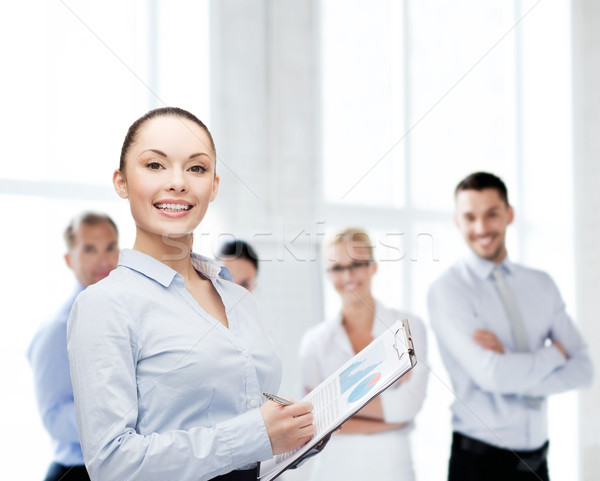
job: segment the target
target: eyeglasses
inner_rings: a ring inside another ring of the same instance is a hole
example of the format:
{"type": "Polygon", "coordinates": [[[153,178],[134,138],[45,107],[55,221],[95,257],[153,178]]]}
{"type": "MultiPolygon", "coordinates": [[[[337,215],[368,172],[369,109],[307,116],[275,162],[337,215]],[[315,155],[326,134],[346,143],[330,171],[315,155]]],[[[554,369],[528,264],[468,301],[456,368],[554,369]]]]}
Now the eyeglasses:
{"type": "Polygon", "coordinates": [[[351,273],[362,268],[369,266],[373,261],[371,260],[367,260],[365,261],[356,261],[349,265],[344,266],[340,265],[335,265],[327,269],[327,273],[328,272],[334,275],[341,275],[346,269],[351,273]]]}

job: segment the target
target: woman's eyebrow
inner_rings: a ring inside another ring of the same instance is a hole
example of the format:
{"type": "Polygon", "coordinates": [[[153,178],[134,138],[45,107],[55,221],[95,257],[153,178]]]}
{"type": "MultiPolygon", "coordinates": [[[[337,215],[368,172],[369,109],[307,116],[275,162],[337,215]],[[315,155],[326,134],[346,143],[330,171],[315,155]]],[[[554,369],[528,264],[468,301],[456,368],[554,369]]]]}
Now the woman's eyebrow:
{"type": "Polygon", "coordinates": [[[189,156],[189,159],[191,159],[195,158],[199,156],[205,156],[209,157],[208,153],[200,152],[199,153],[195,153],[189,156]]]}
{"type": "MultiPolygon", "coordinates": [[[[139,154],[141,155],[146,152],[153,152],[161,156],[161,157],[168,158],[167,154],[157,149],[151,148],[143,151],[139,154]]],[[[193,159],[197,157],[202,156],[210,157],[207,153],[201,152],[191,154],[188,158],[188,160],[193,159]]]]}
{"type": "Polygon", "coordinates": [[[147,149],[141,152],[140,155],[146,152],[153,152],[163,157],[167,158],[168,156],[163,152],[157,149],[154,149],[150,148],[152,149],[147,149]]]}

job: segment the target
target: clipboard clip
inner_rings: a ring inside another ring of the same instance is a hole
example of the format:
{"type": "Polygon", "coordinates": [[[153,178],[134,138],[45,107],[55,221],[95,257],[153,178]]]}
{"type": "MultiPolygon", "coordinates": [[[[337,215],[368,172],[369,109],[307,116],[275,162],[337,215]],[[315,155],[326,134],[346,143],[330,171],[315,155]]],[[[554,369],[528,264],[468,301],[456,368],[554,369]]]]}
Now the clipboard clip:
{"type": "Polygon", "coordinates": [[[397,351],[398,359],[401,360],[402,356],[407,353],[410,356],[414,355],[414,347],[411,336],[407,321],[402,323],[402,328],[397,329],[394,334],[394,339],[393,348],[397,351]],[[403,341],[399,335],[402,330],[404,332],[404,336],[407,341],[408,345],[405,345],[403,341]],[[403,348],[401,352],[400,350],[401,346],[403,348]],[[402,343],[402,346],[398,345],[402,343]]]}

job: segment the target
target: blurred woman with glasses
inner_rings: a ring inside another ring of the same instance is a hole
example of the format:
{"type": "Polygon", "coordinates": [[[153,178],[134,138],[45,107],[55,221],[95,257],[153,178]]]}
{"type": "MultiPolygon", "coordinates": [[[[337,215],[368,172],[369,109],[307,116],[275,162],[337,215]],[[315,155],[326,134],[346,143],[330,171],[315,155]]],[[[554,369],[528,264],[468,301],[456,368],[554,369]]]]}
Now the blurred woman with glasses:
{"type": "Polygon", "coordinates": [[[411,456],[409,435],[414,425],[414,420],[424,401],[428,374],[426,363],[426,333],[422,320],[407,313],[386,307],[374,298],[371,291],[371,281],[377,270],[373,245],[367,233],[360,228],[348,228],[338,233],[325,247],[325,262],[327,266],[327,277],[341,298],[341,311],[332,319],[314,326],[303,337],[300,350],[302,377],[305,393],[309,392],[334,371],[362,349],[397,320],[408,319],[419,363],[407,376],[369,403],[335,433],[325,450],[315,459],[311,481],[342,479],[346,481],[370,479],[392,479],[415,480],[411,456]]]}

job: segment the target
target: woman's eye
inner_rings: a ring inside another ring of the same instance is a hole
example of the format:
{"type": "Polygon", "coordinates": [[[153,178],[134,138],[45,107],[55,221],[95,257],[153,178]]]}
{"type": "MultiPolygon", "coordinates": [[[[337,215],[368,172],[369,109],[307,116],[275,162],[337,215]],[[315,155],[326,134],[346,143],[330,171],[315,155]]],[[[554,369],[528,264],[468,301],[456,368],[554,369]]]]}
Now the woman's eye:
{"type": "Polygon", "coordinates": [[[206,172],[206,168],[200,165],[195,165],[191,167],[190,168],[189,170],[194,173],[201,173],[206,172]]]}
{"type": "Polygon", "coordinates": [[[158,162],[148,162],[146,165],[147,168],[153,170],[158,170],[162,168],[162,165],[158,162]]]}

